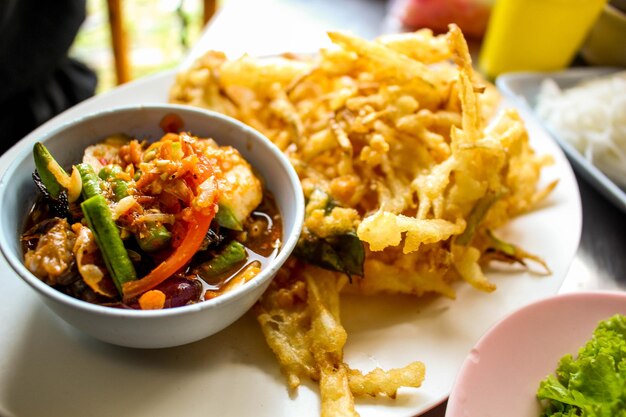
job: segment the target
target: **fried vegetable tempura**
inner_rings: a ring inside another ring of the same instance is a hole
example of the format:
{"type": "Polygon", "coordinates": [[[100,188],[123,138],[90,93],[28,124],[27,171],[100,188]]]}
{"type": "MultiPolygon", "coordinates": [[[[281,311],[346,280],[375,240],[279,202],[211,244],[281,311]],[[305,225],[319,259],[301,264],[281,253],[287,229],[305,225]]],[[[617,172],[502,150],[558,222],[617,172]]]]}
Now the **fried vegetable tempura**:
{"type": "Polygon", "coordinates": [[[300,177],[307,202],[304,231],[296,252],[254,309],[268,344],[276,355],[292,390],[306,377],[320,383],[323,416],[356,415],[353,396],[395,396],[399,386],[420,387],[426,373],[420,361],[389,371],[377,369],[365,375],[344,363],[343,350],[348,336],[340,321],[340,292],[365,294],[396,293],[419,295],[437,293],[454,299],[456,282],[464,281],[484,292],[497,288],[483,273],[483,265],[490,260],[517,262],[542,260],[496,238],[492,232],[515,216],[531,210],[556,184],[540,191],[537,186],[542,167],[550,163],[550,158],[536,155],[530,147],[524,124],[515,110],[498,111],[499,99],[496,89],[474,73],[465,40],[459,28],[451,24],[448,34],[435,36],[428,30],[398,35],[386,35],[371,42],[343,32],[328,33],[336,47],[322,50],[315,56],[286,55],[269,59],[245,57],[233,60],[218,52],[209,52],[190,69],[179,74],[171,92],[170,101],[217,110],[238,119],[261,131],[288,156],[300,177]]]}

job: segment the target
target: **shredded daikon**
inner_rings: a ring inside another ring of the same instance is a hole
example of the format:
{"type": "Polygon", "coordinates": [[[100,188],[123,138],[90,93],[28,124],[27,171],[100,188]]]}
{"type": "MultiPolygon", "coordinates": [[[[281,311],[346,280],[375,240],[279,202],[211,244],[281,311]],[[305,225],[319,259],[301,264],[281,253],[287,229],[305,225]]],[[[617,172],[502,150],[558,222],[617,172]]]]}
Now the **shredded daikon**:
{"type": "Polygon", "coordinates": [[[617,184],[626,189],[626,72],[619,72],[584,82],[570,88],[562,89],[551,79],[544,81],[541,87],[537,102],[536,111],[539,117],[561,138],[576,148],[585,158],[602,171],[617,184]]]}

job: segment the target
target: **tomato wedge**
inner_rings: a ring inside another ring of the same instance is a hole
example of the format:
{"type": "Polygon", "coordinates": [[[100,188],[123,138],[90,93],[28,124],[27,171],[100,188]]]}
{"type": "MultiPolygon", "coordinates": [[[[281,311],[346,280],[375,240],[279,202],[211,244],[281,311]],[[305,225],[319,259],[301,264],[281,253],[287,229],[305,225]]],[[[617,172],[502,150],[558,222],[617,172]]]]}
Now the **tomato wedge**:
{"type": "Polygon", "coordinates": [[[129,281],[122,285],[124,301],[128,301],[157,286],[175,273],[187,264],[196,253],[200,247],[209,229],[211,222],[216,214],[213,209],[209,215],[196,211],[193,212],[193,218],[188,224],[188,228],[185,237],[181,243],[169,257],[144,277],[139,280],[129,281]]]}

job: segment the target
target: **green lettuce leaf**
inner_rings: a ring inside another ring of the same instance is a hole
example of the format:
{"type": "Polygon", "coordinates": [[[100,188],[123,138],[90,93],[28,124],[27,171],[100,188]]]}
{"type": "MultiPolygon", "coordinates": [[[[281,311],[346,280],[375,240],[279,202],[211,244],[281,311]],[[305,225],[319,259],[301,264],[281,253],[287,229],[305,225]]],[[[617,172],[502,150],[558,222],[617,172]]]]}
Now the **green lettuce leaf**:
{"type": "Polygon", "coordinates": [[[565,355],[559,362],[555,375],[548,375],[540,384],[537,395],[543,406],[542,417],[563,417],[567,416],[600,417],[626,417],[626,316],[616,315],[610,319],[600,322],[591,339],[579,350],[576,359],[571,355],[565,355]]]}

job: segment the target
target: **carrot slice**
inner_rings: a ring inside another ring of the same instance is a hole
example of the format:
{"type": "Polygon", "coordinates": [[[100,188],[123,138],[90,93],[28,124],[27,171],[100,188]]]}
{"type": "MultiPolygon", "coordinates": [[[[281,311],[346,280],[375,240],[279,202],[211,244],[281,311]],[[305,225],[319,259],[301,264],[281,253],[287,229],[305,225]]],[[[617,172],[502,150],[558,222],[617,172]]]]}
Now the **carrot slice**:
{"type": "Polygon", "coordinates": [[[165,304],[166,296],[162,291],[158,290],[150,290],[141,295],[138,300],[141,310],[148,310],[163,309],[165,304]]]}

